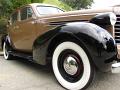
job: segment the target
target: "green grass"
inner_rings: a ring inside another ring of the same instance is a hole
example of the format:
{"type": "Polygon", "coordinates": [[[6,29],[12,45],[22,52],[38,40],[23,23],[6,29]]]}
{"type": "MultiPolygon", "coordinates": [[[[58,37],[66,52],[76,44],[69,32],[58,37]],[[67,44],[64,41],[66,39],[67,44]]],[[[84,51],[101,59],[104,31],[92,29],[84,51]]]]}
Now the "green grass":
{"type": "Polygon", "coordinates": [[[63,2],[56,0],[44,0],[44,2],[43,3],[55,5],[67,11],[73,10],[72,9],[72,8],[66,4],[63,3],[63,2]]]}

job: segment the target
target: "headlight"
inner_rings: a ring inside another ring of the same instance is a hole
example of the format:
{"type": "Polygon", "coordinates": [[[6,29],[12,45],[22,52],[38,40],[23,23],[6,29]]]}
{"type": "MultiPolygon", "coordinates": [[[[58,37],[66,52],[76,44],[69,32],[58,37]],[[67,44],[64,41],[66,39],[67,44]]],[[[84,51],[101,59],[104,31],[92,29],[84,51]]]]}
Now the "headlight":
{"type": "Polygon", "coordinates": [[[109,14],[110,18],[111,25],[115,25],[117,19],[115,14],[113,13],[111,13],[109,14]]]}
{"type": "Polygon", "coordinates": [[[104,13],[96,15],[95,17],[90,20],[90,22],[96,24],[100,26],[113,25],[116,23],[116,19],[117,19],[115,14],[111,12],[109,13],[104,13]]]}

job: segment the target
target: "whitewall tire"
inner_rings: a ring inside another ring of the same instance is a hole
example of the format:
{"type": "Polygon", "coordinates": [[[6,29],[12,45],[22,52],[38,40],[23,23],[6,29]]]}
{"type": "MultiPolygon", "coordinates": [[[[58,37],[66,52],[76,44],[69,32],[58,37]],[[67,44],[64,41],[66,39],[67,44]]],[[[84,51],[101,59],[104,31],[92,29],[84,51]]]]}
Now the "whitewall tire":
{"type": "Polygon", "coordinates": [[[4,41],[3,48],[3,54],[5,59],[7,60],[11,59],[11,55],[9,54],[8,49],[9,49],[6,43],[4,41]]]}
{"type": "Polygon", "coordinates": [[[52,63],[53,71],[56,77],[56,78],[58,81],[64,88],[72,90],[77,90],[82,89],[87,87],[93,79],[94,71],[91,64],[88,56],[82,47],[75,43],[73,42],[68,41],[64,42],[58,45],[55,50],[53,54],[52,63]]]}

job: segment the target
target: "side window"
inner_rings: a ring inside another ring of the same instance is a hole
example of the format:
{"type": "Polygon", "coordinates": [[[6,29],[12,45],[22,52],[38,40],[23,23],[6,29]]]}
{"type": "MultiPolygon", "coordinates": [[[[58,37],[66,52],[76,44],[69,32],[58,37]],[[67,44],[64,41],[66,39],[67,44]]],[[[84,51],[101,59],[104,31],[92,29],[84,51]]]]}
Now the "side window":
{"type": "Polygon", "coordinates": [[[18,19],[18,12],[16,12],[12,14],[11,18],[11,22],[12,24],[16,22],[18,19]]]}
{"type": "Polygon", "coordinates": [[[30,7],[26,7],[22,9],[21,10],[21,15],[20,13],[21,19],[21,20],[25,20],[31,17],[32,17],[33,13],[32,9],[30,7]]]}
{"type": "Polygon", "coordinates": [[[29,7],[27,7],[27,18],[31,18],[33,14],[33,13],[32,9],[29,7]]]}
{"type": "Polygon", "coordinates": [[[21,15],[21,20],[23,20],[27,19],[27,7],[22,9],[21,8],[20,17],[21,15]]]}

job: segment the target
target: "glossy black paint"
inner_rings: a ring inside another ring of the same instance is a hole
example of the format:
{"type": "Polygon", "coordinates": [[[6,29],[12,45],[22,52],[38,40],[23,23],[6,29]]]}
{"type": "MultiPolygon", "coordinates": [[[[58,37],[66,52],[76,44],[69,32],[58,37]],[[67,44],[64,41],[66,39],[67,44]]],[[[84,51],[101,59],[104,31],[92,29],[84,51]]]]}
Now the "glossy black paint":
{"type": "Polygon", "coordinates": [[[107,14],[101,14],[97,15],[90,20],[90,23],[93,23],[97,25],[102,26],[111,25],[110,18],[110,13],[105,13],[107,14]]]}
{"type": "Polygon", "coordinates": [[[114,59],[116,59],[117,52],[116,47],[115,41],[114,40],[110,34],[104,29],[94,24],[88,23],[78,22],[74,22],[72,23],[65,24],[61,26],[60,26],[53,30],[51,30],[43,35],[38,37],[34,43],[33,50],[33,56],[34,60],[40,64],[46,65],[45,64],[47,63],[47,59],[50,59],[51,61],[52,55],[52,54],[56,46],[63,41],[67,40],[72,41],[74,41],[82,47],[86,52],[91,60],[91,62],[93,62],[97,68],[104,72],[109,71],[111,68],[111,64],[114,59]]]}
{"type": "Polygon", "coordinates": [[[1,39],[1,47],[3,50],[3,45],[5,41],[6,43],[9,48],[10,51],[12,49],[11,45],[12,47],[12,41],[11,43],[9,35],[6,34],[2,36],[1,39]]]}

